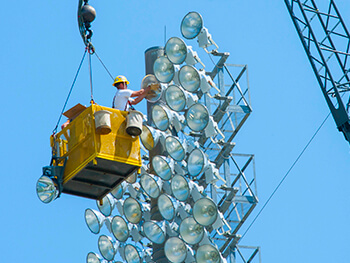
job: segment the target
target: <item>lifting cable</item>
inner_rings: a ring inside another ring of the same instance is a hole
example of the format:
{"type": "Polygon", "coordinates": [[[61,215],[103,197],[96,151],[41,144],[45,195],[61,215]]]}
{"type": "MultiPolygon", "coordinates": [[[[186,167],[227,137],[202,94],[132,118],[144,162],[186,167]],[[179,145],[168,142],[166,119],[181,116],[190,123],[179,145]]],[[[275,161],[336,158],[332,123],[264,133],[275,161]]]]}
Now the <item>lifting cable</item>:
{"type": "Polygon", "coordinates": [[[77,77],[79,73],[84,60],[87,52],[87,49],[85,49],[85,51],[79,66],[75,76],[69,92],[65,102],[62,110],[56,125],[53,131],[52,132],[54,135],[57,131],[57,129],[60,121],[65,110],[65,108],[67,104],[69,98],[71,94],[73,88],[75,84],[77,77]]]}
{"type": "Polygon", "coordinates": [[[329,117],[331,113],[329,113],[325,118],[313,135],[301,152],[296,159],[287,172],[279,183],[274,190],[265,203],[246,230],[242,236],[241,239],[243,239],[243,238],[260,215],[269,202],[277,191],[284,181],[296,164],[304,153],[313,140],[325,123],[329,117]]]}

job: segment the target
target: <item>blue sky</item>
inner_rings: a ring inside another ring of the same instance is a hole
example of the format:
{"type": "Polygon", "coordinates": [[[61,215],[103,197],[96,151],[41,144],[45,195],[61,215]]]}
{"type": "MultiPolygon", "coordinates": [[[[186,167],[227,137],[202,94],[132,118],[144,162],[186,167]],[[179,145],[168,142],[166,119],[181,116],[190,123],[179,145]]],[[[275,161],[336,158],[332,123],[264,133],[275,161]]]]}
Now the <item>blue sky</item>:
{"type": "MultiPolygon", "coordinates": [[[[131,83],[130,88],[138,89],[144,74],[144,51],[150,47],[164,45],[164,29],[166,25],[166,38],[180,35],[180,21],[190,11],[197,11],[203,15],[205,25],[222,51],[230,52],[229,64],[248,64],[253,112],[235,139],[236,145],[233,152],[255,154],[259,204],[240,231],[242,234],[329,112],[283,1],[224,0],[220,1],[207,0],[179,1],[90,1],[97,11],[97,17],[92,26],[94,31],[93,40],[97,53],[113,75],[125,74],[131,83]]],[[[41,173],[42,167],[49,164],[51,156],[49,144],[49,136],[55,126],[84,51],[84,46],[79,34],[76,17],[78,1],[9,1],[3,4],[1,36],[0,72],[3,112],[0,117],[2,145],[0,156],[2,170],[0,192],[2,198],[0,248],[2,261],[51,262],[84,262],[88,251],[98,252],[97,243],[98,236],[91,234],[84,222],[84,212],[86,208],[96,209],[95,201],[66,195],[48,205],[42,204],[36,196],[35,185],[41,173]]],[[[348,169],[349,157],[349,145],[337,130],[333,119],[329,118],[319,133],[240,244],[261,246],[262,262],[347,262],[350,230],[348,223],[350,215],[348,188],[350,182],[348,169]]],[[[94,57],[93,66],[94,98],[98,104],[110,106],[115,91],[110,77],[94,57]]],[[[68,108],[78,103],[89,105],[90,91],[88,69],[85,62],[68,104],[68,108]]],[[[338,5],[346,24],[350,25],[350,7],[347,2],[338,0],[338,5]]],[[[145,112],[144,101],[137,109],[145,112]]],[[[199,49],[193,41],[193,48],[199,49]]]]}

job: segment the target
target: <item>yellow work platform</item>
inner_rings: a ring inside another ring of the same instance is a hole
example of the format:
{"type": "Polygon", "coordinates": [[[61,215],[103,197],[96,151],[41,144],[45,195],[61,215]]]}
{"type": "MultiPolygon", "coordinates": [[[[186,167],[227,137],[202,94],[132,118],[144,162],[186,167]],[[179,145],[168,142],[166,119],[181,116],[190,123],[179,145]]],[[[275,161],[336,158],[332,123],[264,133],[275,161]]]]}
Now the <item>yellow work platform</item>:
{"type": "Polygon", "coordinates": [[[73,120],[60,132],[55,135],[51,136],[51,145],[54,155],[58,157],[66,157],[66,162],[63,176],[62,189],[63,193],[99,200],[101,199],[129,176],[140,169],[141,165],[140,144],[138,136],[131,136],[126,133],[126,116],[128,112],[114,109],[93,104],[87,108],[79,104],[68,111],[64,114],[73,120]],[[96,129],[95,124],[95,113],[103,110],[110,112],[110,130],[105,128],[96,129]],[[109,131],[111,131],[107,134],[102,134],[109,131]]]}

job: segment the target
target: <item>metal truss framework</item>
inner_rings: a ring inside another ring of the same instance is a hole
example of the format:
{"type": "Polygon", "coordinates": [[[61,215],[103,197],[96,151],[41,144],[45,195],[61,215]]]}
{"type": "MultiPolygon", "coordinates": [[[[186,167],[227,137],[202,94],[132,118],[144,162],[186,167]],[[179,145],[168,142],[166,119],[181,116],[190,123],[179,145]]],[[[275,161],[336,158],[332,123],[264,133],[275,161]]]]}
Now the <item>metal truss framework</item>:
{"type": "Polygon", "coordinates": [[[203,100],[217,124],[219,129],[222,133],[217,135],[211,139],[206,139],[203,135],[198,141],[211,161],[215,163],[225,181],[225,186],[218,190],[217,188],[211,187],[208,194],[215,200],[228,223],[231,229],[230,236],[221,237],[218,233],[212,237],[215,241],[224,257],[231,263],[242,262],[261,262],[260,256],[256,257],[261,248],[245,249],[245,253],[241,253],[242,247],[238,245],[241,236],[238,234],[239,230],[258,203],[255,170],[254,155],[250,154],[237,154],[231,152],[235,145],[232,141],[247,119],[252,111],[250,103],[250,94],[248,73],[248,69],[247,65],[226,64],[229,53],[214,53],[218,60],[212,71],[206,73],[217,83],[220,90],[220,95],[212,96],[204,95],[203,100]]]}
{"type": "Polygon", "coordinates": [[[349,32],[339,12],[334,0],[329,0],[326,5],[318,7],[314,0],[284,0],[308,57],[319,84],[338,128],[344,135],[346,140],[350,142],[350,128],[349,109],[350,105],[349,90],[350,78],[349,74],[350,38],[349,32]]]}

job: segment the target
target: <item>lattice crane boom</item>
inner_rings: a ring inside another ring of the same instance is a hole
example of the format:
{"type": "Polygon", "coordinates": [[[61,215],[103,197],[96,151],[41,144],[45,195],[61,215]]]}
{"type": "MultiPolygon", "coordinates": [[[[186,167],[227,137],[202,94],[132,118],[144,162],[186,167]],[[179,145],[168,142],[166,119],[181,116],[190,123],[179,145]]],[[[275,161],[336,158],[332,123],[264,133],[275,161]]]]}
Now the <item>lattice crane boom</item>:
{"type": "Polygon", "coordinates": [[[350,85],[350,60],[350,35],[348,30],[334,1],[330,0],[325,5],[318,7],[315,0],[284,0],[305,50],[310,62],[318,82],[338,128],[344,135],[347,141],[350,142],[350,122],[349,113],[350,101],[349,97],[350,85]]]}

